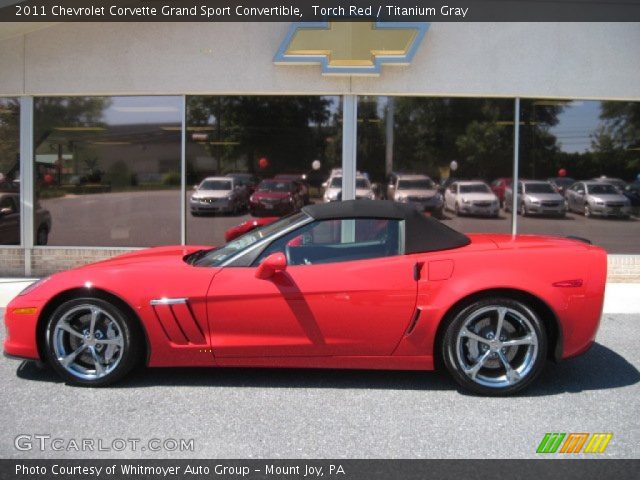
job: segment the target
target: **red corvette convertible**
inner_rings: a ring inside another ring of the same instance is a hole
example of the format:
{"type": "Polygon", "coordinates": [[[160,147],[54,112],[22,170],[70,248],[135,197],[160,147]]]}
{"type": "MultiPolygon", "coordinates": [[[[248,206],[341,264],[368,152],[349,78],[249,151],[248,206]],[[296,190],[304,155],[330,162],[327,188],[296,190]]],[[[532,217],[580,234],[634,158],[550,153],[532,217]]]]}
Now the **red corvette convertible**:
{"type": "Polygon", "coordinates": [[[384,201],[358,200],[306,206],[301,211],[246,234],[220,248],[174,246],[144,250],[50,276],[28,287],[6,307],[6,355],[46,361],[68,382],[97,386],[109,384],[124,377],[140,361],[152,366],[229,366],[430,370],[442,364],[462,386],[477,393],[491,395],[514,393],[530,384],[541,371],[547,359],[559,360],[585,352],[593,342],[601,315],[606,273],[606,255],[604,250],[576,240],[535,236],[463,235],[405,205],[384,201]]]}

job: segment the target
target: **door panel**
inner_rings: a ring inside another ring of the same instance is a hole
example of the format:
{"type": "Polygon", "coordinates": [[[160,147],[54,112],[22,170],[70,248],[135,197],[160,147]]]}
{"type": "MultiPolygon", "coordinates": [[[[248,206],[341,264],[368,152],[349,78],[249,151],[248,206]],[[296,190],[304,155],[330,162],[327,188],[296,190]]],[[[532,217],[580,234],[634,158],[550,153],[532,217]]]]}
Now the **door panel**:
{"type": "Polygon", "coordinates": [[[390,355],[408,326],[415,307],[417,285],[413,277],[413,263],[405,256],[400,256],[328,264],[291,266],[267,280],[255,279],[255,267],[226,267],[214,278],[208,296],[208,307],[213,351],[217,357],[356,355],[390,355]]]}

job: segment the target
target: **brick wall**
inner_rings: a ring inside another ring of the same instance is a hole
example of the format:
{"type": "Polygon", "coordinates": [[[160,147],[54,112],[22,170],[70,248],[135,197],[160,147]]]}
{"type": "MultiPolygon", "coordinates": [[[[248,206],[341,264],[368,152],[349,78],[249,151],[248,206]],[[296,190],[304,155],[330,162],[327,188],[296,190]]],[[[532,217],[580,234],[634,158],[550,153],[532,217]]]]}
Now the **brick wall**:
{"type": "Polygon", "coordinates": [[[11,277],[24,277],[24,249],[20,248],[0,248],[0,276],[11,277]]]}

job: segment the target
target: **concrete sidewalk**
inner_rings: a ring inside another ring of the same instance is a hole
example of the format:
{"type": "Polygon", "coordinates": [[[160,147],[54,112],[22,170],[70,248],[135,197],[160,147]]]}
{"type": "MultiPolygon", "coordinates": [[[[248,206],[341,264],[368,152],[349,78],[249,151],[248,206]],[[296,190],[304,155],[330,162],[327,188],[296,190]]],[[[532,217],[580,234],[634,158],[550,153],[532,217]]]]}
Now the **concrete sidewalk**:
{"type": "MultiPolygon", "coordinates": [[[[638,314],[640,317],[640,283],[608,283],[606,287],[604,308],[602,313],[609,314],[638,314]]],[[[13,298],[23,289],[35,281],[35,279],[15,278],[0,278],[0,308],[5,308],[9,301],[13,298]]]]}

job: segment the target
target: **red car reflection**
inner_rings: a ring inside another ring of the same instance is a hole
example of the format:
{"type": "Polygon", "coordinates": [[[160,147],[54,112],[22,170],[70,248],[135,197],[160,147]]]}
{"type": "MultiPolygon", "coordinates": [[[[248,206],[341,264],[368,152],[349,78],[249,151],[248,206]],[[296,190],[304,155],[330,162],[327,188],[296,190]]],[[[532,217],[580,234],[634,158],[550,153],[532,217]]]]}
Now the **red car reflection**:
{"type": "Polygon", "coordinates": [[[263,215],[274,216],[274,215],[281,216],[298,211],[304,205],[302,197],[300,195],[299,186],[296,182],[289,180],[268,179],[261,181],[256,190],[250,197],[250,212],[252,216],[259,216],[263,215]]]}
{"type": "Polygon", "coordinates": [[[253,218],[246,221],[236,226],[229,228],[225,233],[225,239],[227,243],[238,237],[254,229],[271,223],[278,219],[280,217],[264,217],[260,218],[253,218]]]}

